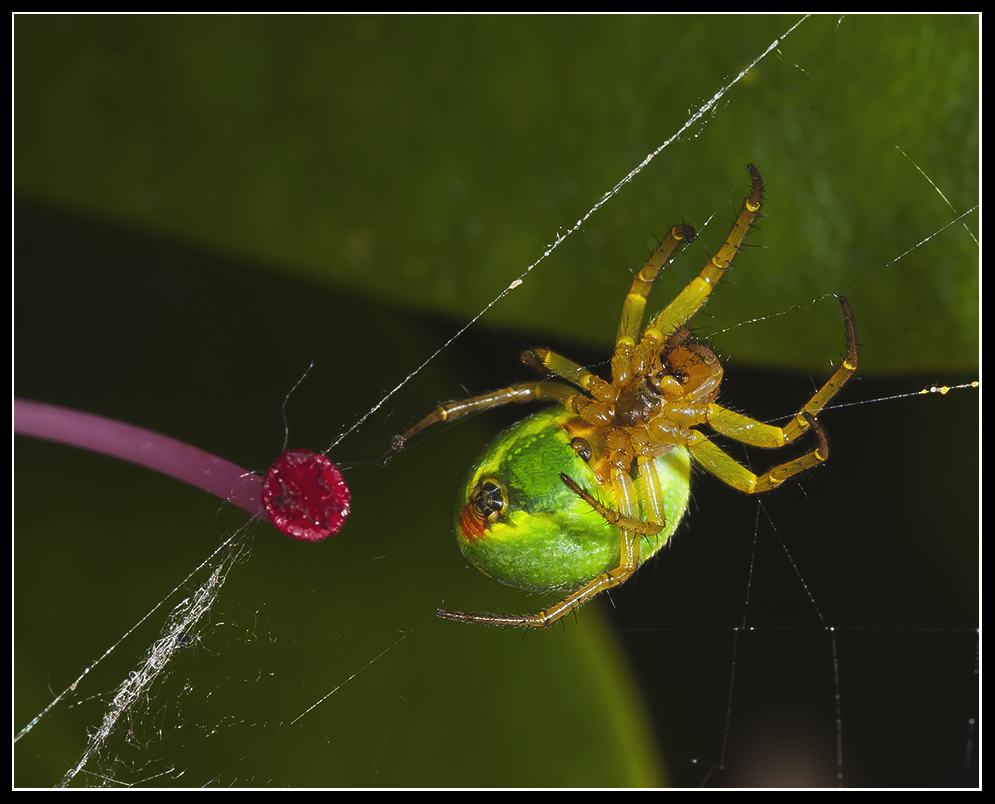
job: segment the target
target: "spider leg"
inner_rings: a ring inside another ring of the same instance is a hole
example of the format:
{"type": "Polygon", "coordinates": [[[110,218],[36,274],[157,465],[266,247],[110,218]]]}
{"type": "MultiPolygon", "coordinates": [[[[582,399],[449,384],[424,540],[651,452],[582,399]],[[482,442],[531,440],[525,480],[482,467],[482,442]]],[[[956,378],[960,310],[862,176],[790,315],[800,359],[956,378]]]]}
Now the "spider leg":
{"type": "Polygon", "coordinates": [[[726,240],[716,254],[706,265],[700,274],[685,287],[675,300],[653,319],[644,333],[658,332],[661,343],[671,331],[686,323],[697,313],[733,261],[762,207],[763,186],[761,177],[756,167],[750,163],[748,170],[752,179],[752,188],[726,240]]]}
{"type": "Polygon", "coordinates": [[[762,423],[713,403],[709,405],[708,423],[716,431],[749,445],[770,448],[777,448],[792,442],[810,428],[806,414],[815,418],[858,369],[858,347],[852,310],[846,299],[840,295],[839,299],[843,310],[847,345],[847,353],[837,370],[821,389],[820,388],[785,427],[779,427],[762,423]]]}
{"type": "Polygon", "coordinates": [[[715,431],[749,445],[775,449],[790,443],[810,429],[816,433],[819,443],[816,449],[799,458],[776,466],[759,477],[745,468],[708,440],[703,434],[693,431],[688,447],[695,459],[713,474],[728,484],[747,493],[754,493],[774,488],[793,475],[813,467],[828,457],[828,443],[816,416],[854,374],[858,367],[858,345],[852,309],[846,299],[840,296],[846,331],[847,352],[838,369],[822,388],[818,390],[785,427],[770,426],[711,402],[708,406],[708,423],[715,431]]]}
{"type": "Polygon", "coordinates": [[[420,432],[433,424],[454,421],[474,413],[513,403],[520,404],[535,401],[559,401],[576,395],[576,389],[563,383],[549,380],[542,380],[513,386],[489,393],[441,405],[402,434],[395,436],[380,458],[382,463],[387,461],[397,452],[404,448],[407,442],[420,432]]]}
{"type": "Polygon", "coordinates": [[[651,522],[622,514],[603,504],[587,491],[583,489],[573,480],[565,474],[560,474],[561,479],[565,485],[586,502],[603,518],[612,525],[641,536],[652,536],[662,531],[664,527],[664,523],[651,522]]]}
{"type": "Polygon", "coordinates": [[[599,576],[565,599],[532,615],[497,615],[466,613],[437,609],[435,613],[440,618],[459,622],[511,627],[545,628],[577,609],[598,595],[625,582],[632,575],[636,567],[623,564],[617,568],[599,576]]]}
{"type": "Polygon", "coordinates": [[[471,414],[512,403],[519,404],[535,401],[556,402],[575,412],[587,410],[593,421],[610,416],[603,403],[609,384],[578,364],[547,349],[534,349],[522,353],[522,361],[540,371],[546,372],[570,383],[549,379],[516,385],[478,396],[441,405],[402,434],[395,436],[380,458],[383,464],[404,447],[407,442],[420,432],[433,424],[453,421],[471,414]],[[591,394],[594,398],[578,392],[578,388],[591,394]]]}
{"type": "Polygon", "coordinates": [[[551,373],[571,383],[586,393],[580,394],[566,386],[568,392],[555,397],[549,396],[569,410],[580,415],[591,425],[610,425],[614,414],[612,385],[573,361],[547,349],[534,349],[523,353],[522,360],[537,370],[551,373]]]}
{"type": "Polygon", "coordinates": [[[695,230],[689,225],[673,226],[665,239],[635,277],[623,304],[619,326],[617,331],[614,357],[612,363],[612,376],[616,383],[628,382],[633,350],[638,338],[645,313],[647,298],[662,268],[671,260],[675,253],[681,246],[694,240],[695,230]]]}
{"type": "Polygon", "coordinates": [[[816,433],[819,443],[815,449],[799,458],[775,466],[762,475],[757,475],[743,466],[713,443],[704,434],[693,430],[687,446],[693,458],[712,474],[728,485],[746,493],[758,493],[775,488],[792,476],[816,466],[827,458],[829,454],[828,443],[824,432],[813,415],[804,411],[801,415],[809,427],[816,433]]]}

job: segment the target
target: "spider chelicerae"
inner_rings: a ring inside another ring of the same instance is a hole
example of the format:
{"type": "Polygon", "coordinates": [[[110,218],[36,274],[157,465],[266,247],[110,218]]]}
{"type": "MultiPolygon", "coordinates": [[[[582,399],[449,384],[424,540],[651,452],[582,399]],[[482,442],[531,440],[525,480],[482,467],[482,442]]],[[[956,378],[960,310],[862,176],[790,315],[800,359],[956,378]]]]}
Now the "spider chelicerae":
{"type": "Polygon", "coordinates": [[[501,433],[467,475],[455,512],[456,537],[466,558],[492,579],[529,591],[561,593],[561,601],[533,615],[495,615],[436,610],[443,619],[503,626],[546,627],[605,591],[623,583],[670,539],[688,506],[691,460],[733,488],[749,494],[766,491],[825,460],[830,450],[816,416],[858,369],[858,351],[853,314],[845,298],[840,297],[846,332],[846,355],[835,373],[783,427],[760,422],[716,403],[724,371],[714,351],[694,336],[688,325],[728,269],[762,209],[763,183],[757,168],[748,166],[753,186],[723,246],[681,293],[642,329],[648,296],[661,270],[696,233],[690,225],[675,225],[634,279],[623,304],[608,381],[564,357],[546,349],[526,350],[521,358],[546,378],[442,405],[394,440],[382,458],[387,459],[428,426],[507,404],[537,401],[555,403],[501,433]],[[812,430],[816,448],[757,475],[730,457],[699,429],[703,426],[749,446],[781,448],[812,430]]]}

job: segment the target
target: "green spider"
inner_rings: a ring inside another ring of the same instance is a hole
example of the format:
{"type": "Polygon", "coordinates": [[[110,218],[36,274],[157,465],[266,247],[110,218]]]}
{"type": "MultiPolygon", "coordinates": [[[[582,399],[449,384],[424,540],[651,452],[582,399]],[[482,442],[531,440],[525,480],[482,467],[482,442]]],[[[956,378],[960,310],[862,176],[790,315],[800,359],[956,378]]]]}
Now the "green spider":
{"type": "Polygon", "coordinates": [[[726,484],[747,493],[766,491],[827,459],[829,449],[817,415],[858,369],[855,325],[849,303],[841,296],[848,352],[834,375],[783,428],[762,423],[715,403],[724,372],[714,351],[695,338],[687,326],[730,265],[761,210],[763,187],[758,169],[748,165],[753,187],[724,244],[696,278],[641,331],[648,295],[659,274],[680,246],[696,236],[691,225],[675,226],[635,278],[622,307],[609,383],[568,359],[545,349],[526,350],[521,359],[547,377],[441,406],[394,440],[383,456],[384,461],[426,427],[506,404],[542,401],[556,403],[504,431],[491,443],[467,476],[455,512],[457,538],[463,555],[489,577],[522,590],[565,595],[561,601],[536,614],[512,616],[435,611],[443,619],[503,626],[545,628],[603,592],[623,583],[670,539],[688,506],[692,459],[726,484]],[[721,450],[697,428],[706,424],[714,431],[750,446],[780,448],[812,429],[818,442],[813,450],[757,476],[721,450]]]}

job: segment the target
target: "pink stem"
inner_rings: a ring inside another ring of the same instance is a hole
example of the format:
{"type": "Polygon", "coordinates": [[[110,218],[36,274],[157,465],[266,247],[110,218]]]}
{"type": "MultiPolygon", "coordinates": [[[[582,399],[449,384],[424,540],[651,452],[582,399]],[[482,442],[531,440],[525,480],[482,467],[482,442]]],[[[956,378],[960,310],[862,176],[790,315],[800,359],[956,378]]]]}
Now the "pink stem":
{"type": "Polygon", "coordinates": [[[261,501],[262,479],[238,466],[167,436],[107,418],[53,405],[14,398],[14,432],[21,435],[45,439],[108,455],[146,467],[198,487],[242,508],[255,517],[264,513],[261,501]]]}

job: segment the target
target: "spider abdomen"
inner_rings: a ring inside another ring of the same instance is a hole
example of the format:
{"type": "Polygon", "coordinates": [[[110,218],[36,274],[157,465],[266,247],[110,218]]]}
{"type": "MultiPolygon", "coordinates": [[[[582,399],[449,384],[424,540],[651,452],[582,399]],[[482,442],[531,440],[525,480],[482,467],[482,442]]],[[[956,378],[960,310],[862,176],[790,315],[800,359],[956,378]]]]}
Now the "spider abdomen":
{"type": "MultiPolygon", "coordinates": [[[[609,508],[617,508],[605,465],[605,446],[599,442],[598,430],[563,408],[553,408],[535,414],[504,431],[487,447],[466,478],[455,512],[457,539],[465,557],[487,575],[503,583],[530,591],[545,592],[573,590],[619,565],[621,533],[559,479],[563,473],[609,508]]],[[[665,512],[665,521],[659,533],[642,537],[640,560],[645,561],[665,544],[682,518],[689,499],[690,457],[684,448],[676,448],[653,460],[663,493],[654,507],[665,512]]],[[[642,507],[648,512],[652,507],[644,502],[641,479],[633,478],[642,507]]]]}

